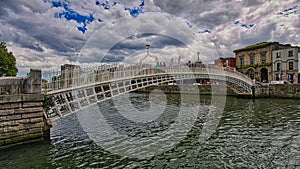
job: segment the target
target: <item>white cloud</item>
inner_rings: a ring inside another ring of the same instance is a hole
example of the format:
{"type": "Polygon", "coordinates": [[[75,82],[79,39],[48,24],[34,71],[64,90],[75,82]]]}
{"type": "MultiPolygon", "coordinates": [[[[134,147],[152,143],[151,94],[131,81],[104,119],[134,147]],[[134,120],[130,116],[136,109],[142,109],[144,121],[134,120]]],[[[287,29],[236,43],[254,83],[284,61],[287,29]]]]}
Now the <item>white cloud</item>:
{"type": "MultiPolygon", "coordinates": [[[[95,5],[95,1],[70,1],[70,8],[82,15],[94,15],[95,21],[87,25],[87,30],[84,35],[76,28],[83,25],[73,20],[68,21],[64,18],[54,18],[55,13],[60,12],[64,8],[52,8],[50,3],[37,0],[33,1],[0,1],[0,7],[1,40],[7,42],[9,50],[13,52],[17,59],[17,66],[22,70],[27,70],[31,67],[40,68],[57,67],[61,64],[79,61],[87,65],[102,59],[110,48],[130,36],[143,33],[154,33],[168,36],[180,40],[190,48],[159,44],[156,38],[137,38],[132,41],[125,41],[131,46],[153,40],[161,48],[152,48],[151,51],[161,56],[161,60],[168,61],[172,57],[176,58],[180,55],[182,59],[191,60],[196,57],[196,52],[200,51],[202,61],[211,62],[218,57],[233,56],[233,50],[255,42],[266,41],[278,41],[282,43],[291,43],[295,45],[300,45],[299,39],[300,23],[299,14],[286,17],[281,16],[276,13],[299,4],[297,0],[278,1],[274,0],[264,1],[218,1],[190,0],[186,1],[176,0],[145,0],[144,13],[135,18],[129,15],[129,11],[124,11],[125,7],[135,7],[139,5],[140,0],[126,0],[108,10],[95,5]],[[247,29],[233,23],[237,20],[249,24],[256,24],[253,28],[247,29]],[[207,29],[211,30],[211,34],[198,34],[207,29]],[[187,25],[187,21],[193,25],[192,29],[187,25]],[[98,18],[104,21],[99,23],[98,18]],[[77,61],[77,56],[81,57],[77,61]]],[[[124,53],[126,62],[135,62],[145,54],[145,50],[141,48],[126,50],[120,49],[120,53],[124,53]]]]}

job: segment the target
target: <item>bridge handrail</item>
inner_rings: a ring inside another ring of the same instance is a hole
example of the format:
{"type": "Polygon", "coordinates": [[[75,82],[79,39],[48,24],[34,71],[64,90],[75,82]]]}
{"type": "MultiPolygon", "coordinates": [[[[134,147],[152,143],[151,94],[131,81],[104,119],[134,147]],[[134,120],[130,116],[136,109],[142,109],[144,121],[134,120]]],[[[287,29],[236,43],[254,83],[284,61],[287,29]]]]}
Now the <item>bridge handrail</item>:
{"type": "Polygon", "coordinates": [[[195,67],[191,68],[187,66],[183,65],[175,66],[157,67],[156,65],[140,64],[132,65],[118,64],[100,68],[100,67],[92,69],[83,71],[79,70],[74,70],[69,72],[55,71],[47,72],[43,72],[43,78],[49,81],[44,82],[42,86],[44,91],[64,89],[67,88],[79,86],[97,82],[103,82],[113,80],[128,78],[133,78],[137,75],[155,75],[163,73],[175,74],[182,73],[202,73],[204,74],[224,76],[235,78],[244,82],[249,85],[253,84],[252,80],[245,75],[231,68],[220,68],[216,67],[212,68],[206,67],[195,67]]]}

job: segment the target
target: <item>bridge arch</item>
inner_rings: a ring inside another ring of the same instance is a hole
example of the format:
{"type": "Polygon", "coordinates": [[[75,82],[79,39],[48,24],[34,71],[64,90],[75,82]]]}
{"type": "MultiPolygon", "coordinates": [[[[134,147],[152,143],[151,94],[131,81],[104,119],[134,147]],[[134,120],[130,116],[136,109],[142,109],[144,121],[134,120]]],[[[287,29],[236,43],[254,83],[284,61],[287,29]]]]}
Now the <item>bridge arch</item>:
{"type": "Polygon", "coordinates": [[[134,66],[138,70],[128,69],[121,69],[123,70],[116,69],[108,74],[105,72],[102,74],[94,74],[93,71],[83,75],[85,78],[88,77],[96,76],[97,78],[90,78],[90,81],[82,80],[82,77],[77,77],[77,79],[71,79],[76,86],[72,86],[57,88],[60,85],[56,85],[54,81],[48,84],[48,90],[44,90],[46,95],[50,97],[52,101],[51,108],[49,115],[50,118],[55,117],[61,118],[69,114],[75,113],[83,108],[111,98],[121,94],[130,92],[150,86],[171,82],[175,80],[194,79],[209,79],[225,81],[232,85],[228,86],[236,89],[239,88],[236,92],[252,94],[253,81],[245,75],[231,70],[199,68],[191,69],[185,66],[167,67],[158,69],[153,67],[147,68],[140,66],[134,66]]]}
{"type": "MultiPolygon", "coordinates": [[[[192,70],[184,65],[176,67],[163,67],[158,69],[162,72],[152,72],[152,69],[145,70],[142,66],[135,69],[125,69],[121,67],[110,69],[112,71],[104,71],[96,78],[93,70],[82,77],[75,77],[72,79],[65,79],[76,82],[72,85],[65,88],[59,88],[52,90],[48,90],[46,94],[49,96],[51,103],[51,109],[47,113],[48,117],[55,120],[59,119],[105,100],[110,99],[121,94],[130,92],[142,88],[153,85],[158,85],[161,83],[172,81],[177,78],[190,78],[195,79],[195,76],[202,76],[208,78],[226,78],[235,83],[248,89],[247,86],[249,86],[248,81],[239,75],[221,70],[210,70],[206,69],[192,70]]],[[[169,32],[161,31],[161,29],[146,29],[142,30],[138,27],[133,27],[138,24],[121,20],[122,23],[124,24],[128,31],[117,31],[121,28],[124,28],[124,26],[117,26],[113,24],[111,28],[112,32],[126,32],[120,36],[120,37],[102,44],[102,49],[107,49],[106,54],[110,48],[123,39],[139,33],[153,33],[160,34],[178,39],[188,45],[189,39],[181,39],[180,33],[175,35],[174,32],[169,32]]],[[[215,126],[216,127],[221,116],[222,111],[213,111],[213,108],[217,107],[221,109],[225,104],[225,100],[216,100],[212,98],[212,103],[216,105],[209,106],[209,112],[208,117],[216,117],[214,118],[207,118],[207,123],[209,126],[203,126],[202,130],[206,131],[204,135],[200,135],[199,141],[207,139],[214,130],[210,130],[215,126]]],[[[83,46],[85,47],[79,52],[83,55],[89,52],[89,50],[96,47],[92,40],[83,46]]],[[[195,117],[188,121],[190,128],[193,124],[199,109],[192,107],[188,112],[195,117]]],[[[165,138],[160,138],[163,144],[168,144],[165,138]]],[[[188,47],[194,51],[201,51],[200,48],[195,50],[195,47],[188,47]]],[[[176,135],[176,130],[173,130],[171,136],[176,135]]],[[[186,29],[192,36],[193,32],[188,29],[186,29]]],[[[179,112],[180,116],[181,117],[187,116],[179,112]]],[[[165,146],[157,144],[160,148],[165,146]]],[[[94,38],[98,36],[90,36],[94,38]]]]}
{"type": "MultiPolygon", "coordinates": [[[[247,91],[251,92],[252,81],[248,78],[236,72],[219,69],[209,69],[205,68],[201,69],[191,69],[187,66],[183,66],[159,68],[160,71],[155,72],[153,68],[147,68],[140,66],[136,66],[137,70],[127,69],[115,69],[108,75],[105,73],[100,76],[98,82],[82,80],[80,76],[75,79],[65,79],[68,80],[75,80],[77,86],[70,86],[67,88],[59,88],[55,90],[48,90],[45,94],[50,98],[49,100],[51,105],[50,110],[46,111],[47,116],[53,121],[58,120],[79,111],[79,121],[85,121],[81,124],[85,131],[90,129],[88,124],[92,122],[100,127],[102,125],[98,120],[94,121],[91,117],[99,117],[103,120],[101,113],[93,111],[92,114],[85,115],[84,110],[87,108],[98,103],[126,93],[147,87],[180,79],[195,78],[200,77],[226,80],[244,88],[247,91]]],[[[208,108],[208,112],[207,117],[212,117],[207,119],[202,129],[205,132],[199,136],[199,142],[206,140],[215,131],[214,128],[218,125],[218,121],[220,120],[223,107],[222,103],[226,101],[225,97],[219,101],[216,97],[212,97],[211,100],[212,104],[208,108]]],[[[192,127],[199,112],[199,107],[191,106],[187,106],[184,114],[180,108],[175,123],[180,123],[181,120],[189,116],[188,124],[189,128],[184,125],[185,134],[192,127]]],[[[171,128],[162,132],[171,132],[175,137],[177,129],[178,130],[182,131],[179,124],[179,129],[171,125],[171,128]]],[[[83,77],[90,79],[96,79],[91,77],[95,76],[94,71],[83,74],[83,77]]],[[[92,140],[99,142],[103,137],[99,137],[99,133],[96,135],[89,135],[92,140]]],[[[165,138],[161,138],[158,140],[154,140],[155,143],[160,142],[158,145],[164,144],[159,141],[165,140],[165,138]]],[[[185,102],[183,98],[187,98],[187,95],[181,95],[181,101],[185,102]]],[[[113,136],[117,138],[124,137],[117,134],[113,136]]],[[[109,127],[108,123],[104,122],[105,127],[109,127]]],[[[133,138],[138,142],[139,138],[133,138]]],[[[177,141],[182,140],[176,137],[177,141]]],[[[57,85],[49,85],[53,87],[57,85]]]]}

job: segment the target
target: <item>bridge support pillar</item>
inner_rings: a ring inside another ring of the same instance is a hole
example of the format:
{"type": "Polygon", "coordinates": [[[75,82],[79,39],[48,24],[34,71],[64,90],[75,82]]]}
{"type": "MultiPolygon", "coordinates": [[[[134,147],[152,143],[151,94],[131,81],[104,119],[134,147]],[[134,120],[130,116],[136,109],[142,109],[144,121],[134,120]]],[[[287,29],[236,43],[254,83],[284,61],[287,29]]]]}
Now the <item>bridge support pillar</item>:
{"type": "Polygon", "coordinates": [[[41,70],[32,70],[26,78],[10,77],[0,78],[0,144],[0,149],[10,147],[16,145],[38,141],[44,140],[45,138],[49,138],[49,132],[51,124],[46,118],[46,116],[43,110],[43,106],[44,96],[41,92],[41,70]]]}

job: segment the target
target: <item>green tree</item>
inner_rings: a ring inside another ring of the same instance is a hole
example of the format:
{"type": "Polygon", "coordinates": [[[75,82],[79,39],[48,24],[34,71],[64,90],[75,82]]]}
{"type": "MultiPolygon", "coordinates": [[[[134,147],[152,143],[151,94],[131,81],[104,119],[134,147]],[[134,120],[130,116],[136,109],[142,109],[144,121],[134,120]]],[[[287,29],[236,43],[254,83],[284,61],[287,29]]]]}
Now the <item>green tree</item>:
{"type": "Polygon", "coordinates": [[[7,45],[3,42],[1,42],[0,45],[0,77],[3,76],[16,76],[18,70],[16,66],[16,60],[12,52],[8,52],[6,46],[7,45]]]}

